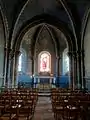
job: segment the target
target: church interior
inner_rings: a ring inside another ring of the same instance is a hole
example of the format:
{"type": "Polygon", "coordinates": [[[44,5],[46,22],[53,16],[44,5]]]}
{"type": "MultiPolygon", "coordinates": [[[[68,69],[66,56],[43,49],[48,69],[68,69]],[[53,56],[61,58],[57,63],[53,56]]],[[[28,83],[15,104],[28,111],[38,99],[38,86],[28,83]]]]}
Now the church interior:
{"type": "Polygon", "coordinates": [[[0,120],[90,120],[90,58],[90,53],[89,55],[90,45],[90,0],[0,0],[0,120]]]}

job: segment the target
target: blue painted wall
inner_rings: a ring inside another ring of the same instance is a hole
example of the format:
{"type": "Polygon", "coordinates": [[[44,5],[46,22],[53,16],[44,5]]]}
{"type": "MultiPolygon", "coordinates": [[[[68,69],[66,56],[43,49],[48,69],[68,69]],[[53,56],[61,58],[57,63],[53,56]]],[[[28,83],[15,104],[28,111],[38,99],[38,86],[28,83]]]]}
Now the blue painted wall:
{"type": "Polygon", "coordinates": [[[56,78],[56,86],[59,87],[64,88],[68,88],[69,86],[69,77],[67,76],[60,76],[56,78]]]}
{"type": "Polygon", "coordinates": [[[32,77],[31,77],[28,75],[24,73],[20,74],[18,74],[17,79],[17,83],[20,88],[20,86],[27,87],[31,87],[32,83],[32,77]]]}

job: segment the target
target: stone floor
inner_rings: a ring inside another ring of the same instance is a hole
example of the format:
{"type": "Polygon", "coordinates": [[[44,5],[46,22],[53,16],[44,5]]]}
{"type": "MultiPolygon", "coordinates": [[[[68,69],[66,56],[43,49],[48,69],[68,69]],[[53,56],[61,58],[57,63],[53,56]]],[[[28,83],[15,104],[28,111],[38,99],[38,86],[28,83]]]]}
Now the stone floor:
{"type": "Polygon", "coordinates": [[[54,120],[54,117],[52,111],[52,107],[50,99],[50,97],[46,97],[42,96],[38,98],[38,101],[36,107],[34,116],[33,120],[54,120]]]}

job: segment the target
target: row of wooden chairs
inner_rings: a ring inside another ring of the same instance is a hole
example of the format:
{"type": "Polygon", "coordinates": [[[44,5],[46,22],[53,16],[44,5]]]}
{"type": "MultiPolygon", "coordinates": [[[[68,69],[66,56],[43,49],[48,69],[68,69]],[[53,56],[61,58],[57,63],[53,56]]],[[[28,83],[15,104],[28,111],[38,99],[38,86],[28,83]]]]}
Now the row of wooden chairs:
{"type": "Polygon", "coordinates": [[[88,93],[84,93],[80,91],[76,90],[78,91],[66,90],[66,89],[64,90],[55,88],[51,90],[51,97],[52,105],[52,109],[54,113],[55,120],[62,120],[60,119],[65,120],[87,120],[88,118],[89,111],[90,107],[90,94],[88,93]]]}
{"type": "Polygon", "coordinates": [[[34,89],[27,89],[23,88],[25,89],[8,89],[4,91],[0,94],[0,120],[5,120],[3,119],[7,118],[7,120],[12,120],[16,119],[17,120],[21,119],[23,120],[24,118],[28,120],[31,120],[33,117],[36,105],[38,98],[38,91],[34,89]]]}

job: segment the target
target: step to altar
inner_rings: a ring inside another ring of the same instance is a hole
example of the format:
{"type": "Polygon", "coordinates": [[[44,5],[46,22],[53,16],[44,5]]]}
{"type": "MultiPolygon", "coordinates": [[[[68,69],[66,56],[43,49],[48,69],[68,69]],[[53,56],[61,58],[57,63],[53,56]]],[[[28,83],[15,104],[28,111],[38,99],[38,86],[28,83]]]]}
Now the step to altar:
{"type": "Polygon", "coordinates": [[[47,93],[43,92],[45,93],[41,92],[43,93],[38,93],[38,96],[46,97],[50,97],[51,95],[51,93],[47,93]]]}

